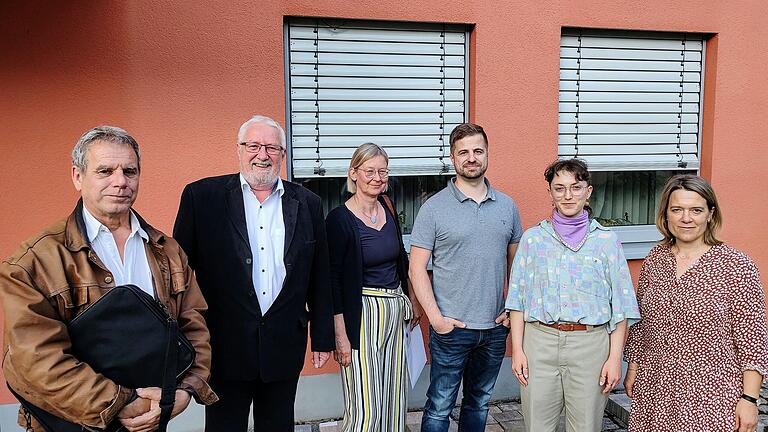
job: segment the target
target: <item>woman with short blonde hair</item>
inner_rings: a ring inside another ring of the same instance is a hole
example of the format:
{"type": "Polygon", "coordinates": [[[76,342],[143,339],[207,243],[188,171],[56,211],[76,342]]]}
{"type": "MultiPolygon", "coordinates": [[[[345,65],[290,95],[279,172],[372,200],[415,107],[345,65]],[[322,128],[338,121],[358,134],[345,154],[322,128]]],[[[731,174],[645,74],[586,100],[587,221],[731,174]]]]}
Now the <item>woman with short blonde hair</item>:
{"type": "Polygon", "coordinates": [[[352,195],[347,201],[330,212],[326,219],[329,248],[331,283],[334,295],[336,346],[334,355],[341,367],[345,411],[341,430],[347,432],[405,431],[406,399],[408,387],[404,340],[406,321],[416,324],[421,314],[420,308],[408,288],[408,263],[396,212],[390,198],[384,193],[389,185],[388,155],[378,144],[366,143],[358,147],[352,156],[348,172],[347,186],[352,195]]]}

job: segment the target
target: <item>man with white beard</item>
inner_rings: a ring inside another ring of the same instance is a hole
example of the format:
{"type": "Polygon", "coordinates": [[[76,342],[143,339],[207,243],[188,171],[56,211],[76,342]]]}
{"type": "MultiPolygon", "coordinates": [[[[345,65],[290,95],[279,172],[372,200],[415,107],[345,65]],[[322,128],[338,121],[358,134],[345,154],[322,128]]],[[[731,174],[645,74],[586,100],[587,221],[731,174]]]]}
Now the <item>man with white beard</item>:
{"type": "Polygon", "coordinates": [[[314,368],[323,367],[335,346],[326,233],[320,198],[305,188],[279,178],[281,165],[285,157],[285,132],[279,124],[268,117],[254,116],[240,127],[237,143],[240,173],[207,178],[190,184],[184,189],[173,234],[189,256],[189,261],[209,306],[207,318],[213,354],[211,384],[220,397],[220,402],[206,408],[206,431],[246,432],[248,426],[248,413],[253,403],[254,431],[293,431],[296,386],[304,361],[309,321],[314,368]]]}

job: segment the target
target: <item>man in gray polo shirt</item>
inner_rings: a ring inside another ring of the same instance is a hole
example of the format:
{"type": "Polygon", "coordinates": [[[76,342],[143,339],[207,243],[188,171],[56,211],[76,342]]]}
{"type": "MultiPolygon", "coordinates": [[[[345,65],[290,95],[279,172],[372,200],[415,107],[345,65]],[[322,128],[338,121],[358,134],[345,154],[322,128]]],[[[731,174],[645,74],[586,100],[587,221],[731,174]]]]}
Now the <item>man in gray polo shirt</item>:
{"type": "Polygon", "coordinates": [[[488,140],[483,128],[474,124],[466,123],[455,127],[450,136],[451,157],[457,176],[449,181],[447,187],[425,202],[416,218],[411,237],[410,269],[409,274],[414,291],[431,323],[429,344],[431,359],[430,382],[421,428],[422,432],[448,431],[449,415],[455,404],[460,384],[464,378],[463,394],[459,425],[460,431],[484,431],[489,402],[505,352],[509,324],[503,308],[509,269],[522,231],[518,209],[510,197],[492,188],[484,175],[488,165],[488,140]],[[431,255],[433,266],[433,278],[431,282],[426,268],[431,255]]]}

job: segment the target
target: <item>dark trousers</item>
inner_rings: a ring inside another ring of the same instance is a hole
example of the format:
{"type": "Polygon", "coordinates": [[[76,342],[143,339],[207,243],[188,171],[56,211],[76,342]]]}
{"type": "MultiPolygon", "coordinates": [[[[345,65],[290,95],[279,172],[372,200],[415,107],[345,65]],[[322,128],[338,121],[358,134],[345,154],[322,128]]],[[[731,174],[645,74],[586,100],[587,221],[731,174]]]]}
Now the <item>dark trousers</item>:
{"type": "Polygon", "coordinates": [[[205,432],[246,432],[248,428],[248,415],[252,403],[253,406],[254,432],[294,432],[294,407],[298,378],[289,380],[265,383],[260,380],[248,381],[219,381],[213,380],[212,387],[219,397],[219,401],[206,407],[205,424],[205,432]]]}

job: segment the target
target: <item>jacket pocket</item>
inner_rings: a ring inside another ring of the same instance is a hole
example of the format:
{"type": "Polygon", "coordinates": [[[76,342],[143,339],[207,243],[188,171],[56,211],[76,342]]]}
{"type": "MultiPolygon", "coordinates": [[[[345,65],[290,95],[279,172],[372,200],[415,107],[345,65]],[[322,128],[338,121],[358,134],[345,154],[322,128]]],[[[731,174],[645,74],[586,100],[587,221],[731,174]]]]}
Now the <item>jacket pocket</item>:
{"type": "Polygon", "coordinates": [[[188,289],[187,278],[185,272],[180,271],[178,272],[173,272],[171,275],[171,285],[170,289],[171,295],[176,295],[185,291],[188,289]]]}
{"type": "Polygon", "coordinates": [[[574,288],[581,293],[602,298],[609,298],[609,289],[608,282],[605,275],[605,266],[599,257],[587,255],[580,258],[581,271],[574,277],[574,288]]]}
{"type": "Polygon", "coordinates": [[[89,295],[87,286],[79,286],[77,287],[70,287],[54,294],[51,297],[56,300],[60,308],[69,309],[82,306],[88,303],[89,295]]]}
{"type": "MultiPolygon", "coordinates": [[[[78,309],[88,304],[89,302],[89,286],[78,286],[76,287],[70,287],[52,295],[51,299],[56,302],[59,312],[63,319],[68,320],[72,319],[76,314],[78,309]]],[[[98,289],[98,286],[94,286],[94,289],[98,289]]]]}

